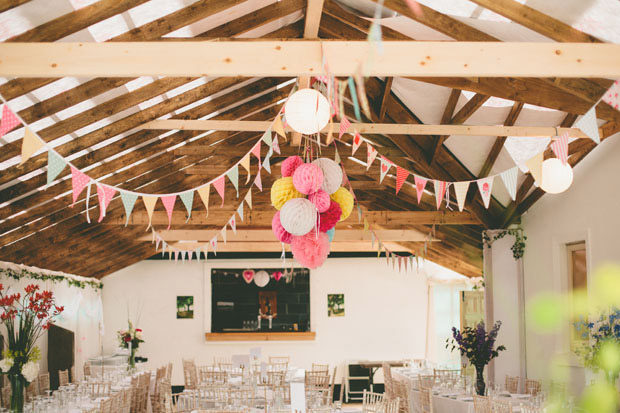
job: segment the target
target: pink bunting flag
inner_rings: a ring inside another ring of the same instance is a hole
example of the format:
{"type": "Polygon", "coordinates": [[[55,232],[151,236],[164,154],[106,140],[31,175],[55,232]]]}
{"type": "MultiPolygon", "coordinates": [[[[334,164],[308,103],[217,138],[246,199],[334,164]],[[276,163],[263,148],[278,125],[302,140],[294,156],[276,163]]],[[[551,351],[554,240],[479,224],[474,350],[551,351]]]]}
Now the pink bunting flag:
{"type": "Polygon", "coordinates": [[[416,189],[418,205],[420,202],[426,185],[428,180],[425,178],[415,175],[414,174],[414,178],[416,189]]]}
{"type": "Polygon", "coordinates": [[[410,172],[405,169],[398,166],[395,168],[397,169],[396,180],[396,193],[398,193],[406,180],[410,172]]]}
{"type": "Polygon", "coordinates": [[[605,93],[602,98],[603,101],[611,106],[616,110],[620,110],[620,80],[616,80],[612,85],[605,93]]]}
{"type": "Polygon", "coordinates": [[[258,169],[260,170],[262,166],[261,156],[261,144],[262,140],[259,140],[256,145],[252,148],[252,154],[257,157],[258,161],[258,169]]]}
{"type": "Polygon", "coordinates": [[[345,133],[350,126],[351,125],[349,120],[345,117],[343,116],[340,123],[339,135],[339,139],[341,139],[343,134],[345,133]]]}
{"type": "Polygon", "coordinates": [[[116,188],[97,184],[97,189],[98,199],[100,207],[100,216],[98,222],[102,221],[106,214],[106,210],[113,197],[116,192],[116,188]]]}
{"type": "Polygon", "coordinates": [[[213,182],[213,185],[220,196],[222,200],[221,208],[222,206],[223,208],[225,197],[225,179],[224,175],[222,175],[213,182]]]}
{"type": "Polygon", "coordinates": [[[354,155],[357,150],[360,146],[362,142],[362,140],[360,135],[356,130],[352,143],[352,156],[354,155]]]}
{"type": "Polygon", "coordinates": [[[0,137],[1,137],[13,129],[21,123],[15,114],[11,111],[9,107],[5,104],[2,111],[2,118],[0,121],[0,137]]]}
{"type": "Polygon", "coordinates": [[[566,133],[561,136],[557,138],[551,143],[551,147],[558,159],[560,159],[563,165],[567,165],[568,153],[568,133],[566,133]]]}
{"type": "Polygon", "coordinates": [[[367,170],[368,170],[376,158],[378,152],[377,151],[374,147],[367,142],[367,170]]]}
{"type": "Polygon", "coordinates": [[[236,220],[234,214],[233,215],[229,221],[229,224],[234,234],[236,234],[236,220]]]}
{"type": "Polygon", "coordinates": [[[276,134],[273,139],[272,143],[272,147],[274,151],[278,154],[281,154],[281,151],[279,145],[278,139],[278,135],[276,134]]]}
{"type": "Polygon", "coordinates": [[[447,182],[444,181],[434,180],[434,186],[436,201],[436,205],[438,210],[440,209],[442,202],[443,197],[444,197],[447,186],[447,182]]]}
{"type": "Polygon", "coordinates": [[[79,170],[73,166],[71,166],[72,180],[73,201],[71,207],[73,207],[77,199],[83,190],[90,182],[90,178],[79,170]]]}
{"type": "Polygon", "coordinates": [[[163,203],[166,210],[169,221],[169,224],[167,229],[170,229],[173,210],[177,196],[174,194],[175,195],[163,196],[161,197],[162,203],[163,203]]]}
{"type": "Polygon", "coordinates": [[[485,208],[489,207],[494,177],[495,176],[491,176],[486,178],[477,180],[477,182],[481,196],[483,200],[485,208]]]}
{"type": "Polygon", "coordinates": [[[217,249],[217,235],[210,240],[210,242],[214,255],[216,255],[217,249]]]}
{"type": "Polygon", "coordinates": [[[254,185],[256,185],[262,193],[262,182],[261,178],[260,169],[257,173],[256,177],[254,181],[254,185]]]}

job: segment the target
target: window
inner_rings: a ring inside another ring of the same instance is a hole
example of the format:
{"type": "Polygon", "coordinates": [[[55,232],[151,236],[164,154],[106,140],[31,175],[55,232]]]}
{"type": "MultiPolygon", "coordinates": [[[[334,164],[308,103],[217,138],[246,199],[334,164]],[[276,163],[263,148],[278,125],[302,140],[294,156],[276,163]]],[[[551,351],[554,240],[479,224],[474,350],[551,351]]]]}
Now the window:
{"type": "MultiPolygon", "coordinates": [[[[569,298],[571,301],[571,307],[576,294],[580,294],[587,293],[587,270],[586,245],[584,241],[567,244],[568,272],[568,286],[569,298]]],[[[571,324],[570,333],[571,331],[571,350],[583,343],[584,339],[574,326],[571,324]]],[[[575,318],[572,322],[578,321],[575,318]]]]}

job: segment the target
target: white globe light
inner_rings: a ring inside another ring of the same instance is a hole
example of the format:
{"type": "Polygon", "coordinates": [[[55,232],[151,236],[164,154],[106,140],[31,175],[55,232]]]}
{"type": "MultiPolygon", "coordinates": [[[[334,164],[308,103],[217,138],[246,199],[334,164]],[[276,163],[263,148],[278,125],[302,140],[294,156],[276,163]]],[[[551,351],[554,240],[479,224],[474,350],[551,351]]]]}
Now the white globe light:
{"type": "Polygon", "coordinates": [[[291,128],[300,133],[309,135],[317,133],[326,126],[329,120],[330,112],[329,102],[322,94],[313,89],[306,88],[298,91],[289,97],[285,105],[285,110],[286,122],[291,128]]]}
{"type": "Polygon", "coordinates": [[[261,288],[266,286],[269,282],[270,281],[270,277],[268,273],[266,271],[262,270],[256,273],[254,277],[254,282],[257,286],[261,288]]]}
{"type": "Polygon", "coordinates": [[[541,189],[548,193],[557,194],[566,191],[572,183],[573,179],[573,172],[571,166],[567,163],[565,166],[559,158],[551,158],[544,161],[542,165],[542,178],[541,189]]]}

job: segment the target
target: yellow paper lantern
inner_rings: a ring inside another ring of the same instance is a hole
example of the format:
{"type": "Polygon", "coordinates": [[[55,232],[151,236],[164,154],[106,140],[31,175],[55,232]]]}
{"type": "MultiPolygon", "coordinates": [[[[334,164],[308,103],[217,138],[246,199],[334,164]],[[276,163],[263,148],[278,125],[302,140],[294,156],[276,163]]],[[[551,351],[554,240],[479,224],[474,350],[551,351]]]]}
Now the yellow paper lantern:
{"type": "Polygon", "coordinates": [[[336,202],[340,205],[342,211],[342,215],[340,221],[346,220],[351,213],[354,205],[354,200],[352,195],[349,190],[341,186],[337,191],[330,195],[331,199],[336,202]]]}
{"type": "Polygon", "coordinates": [[[278,210],[290,199],[303,197],[303,194],[296,190],[293,184],[293,177],[284,177],[275,181],[272,186],[271,191],[271,202],[274,207],[278,210]]]}

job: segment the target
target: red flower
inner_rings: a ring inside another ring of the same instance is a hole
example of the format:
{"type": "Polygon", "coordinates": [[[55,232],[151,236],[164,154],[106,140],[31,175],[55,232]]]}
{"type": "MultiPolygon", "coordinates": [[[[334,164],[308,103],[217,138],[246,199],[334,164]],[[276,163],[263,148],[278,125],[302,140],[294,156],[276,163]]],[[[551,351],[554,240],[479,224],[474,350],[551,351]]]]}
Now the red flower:
{"type": "Polygon", "coordinates": [[[130,335],[127,335],[124,337],[124,341],[127,343],[131,342],[132,340],[130,335]]]}
{"type": "Polygon", "coordinates": [[[142,332],[142,329],[136,328],[135,331],[138,332],[142,332]]]}

